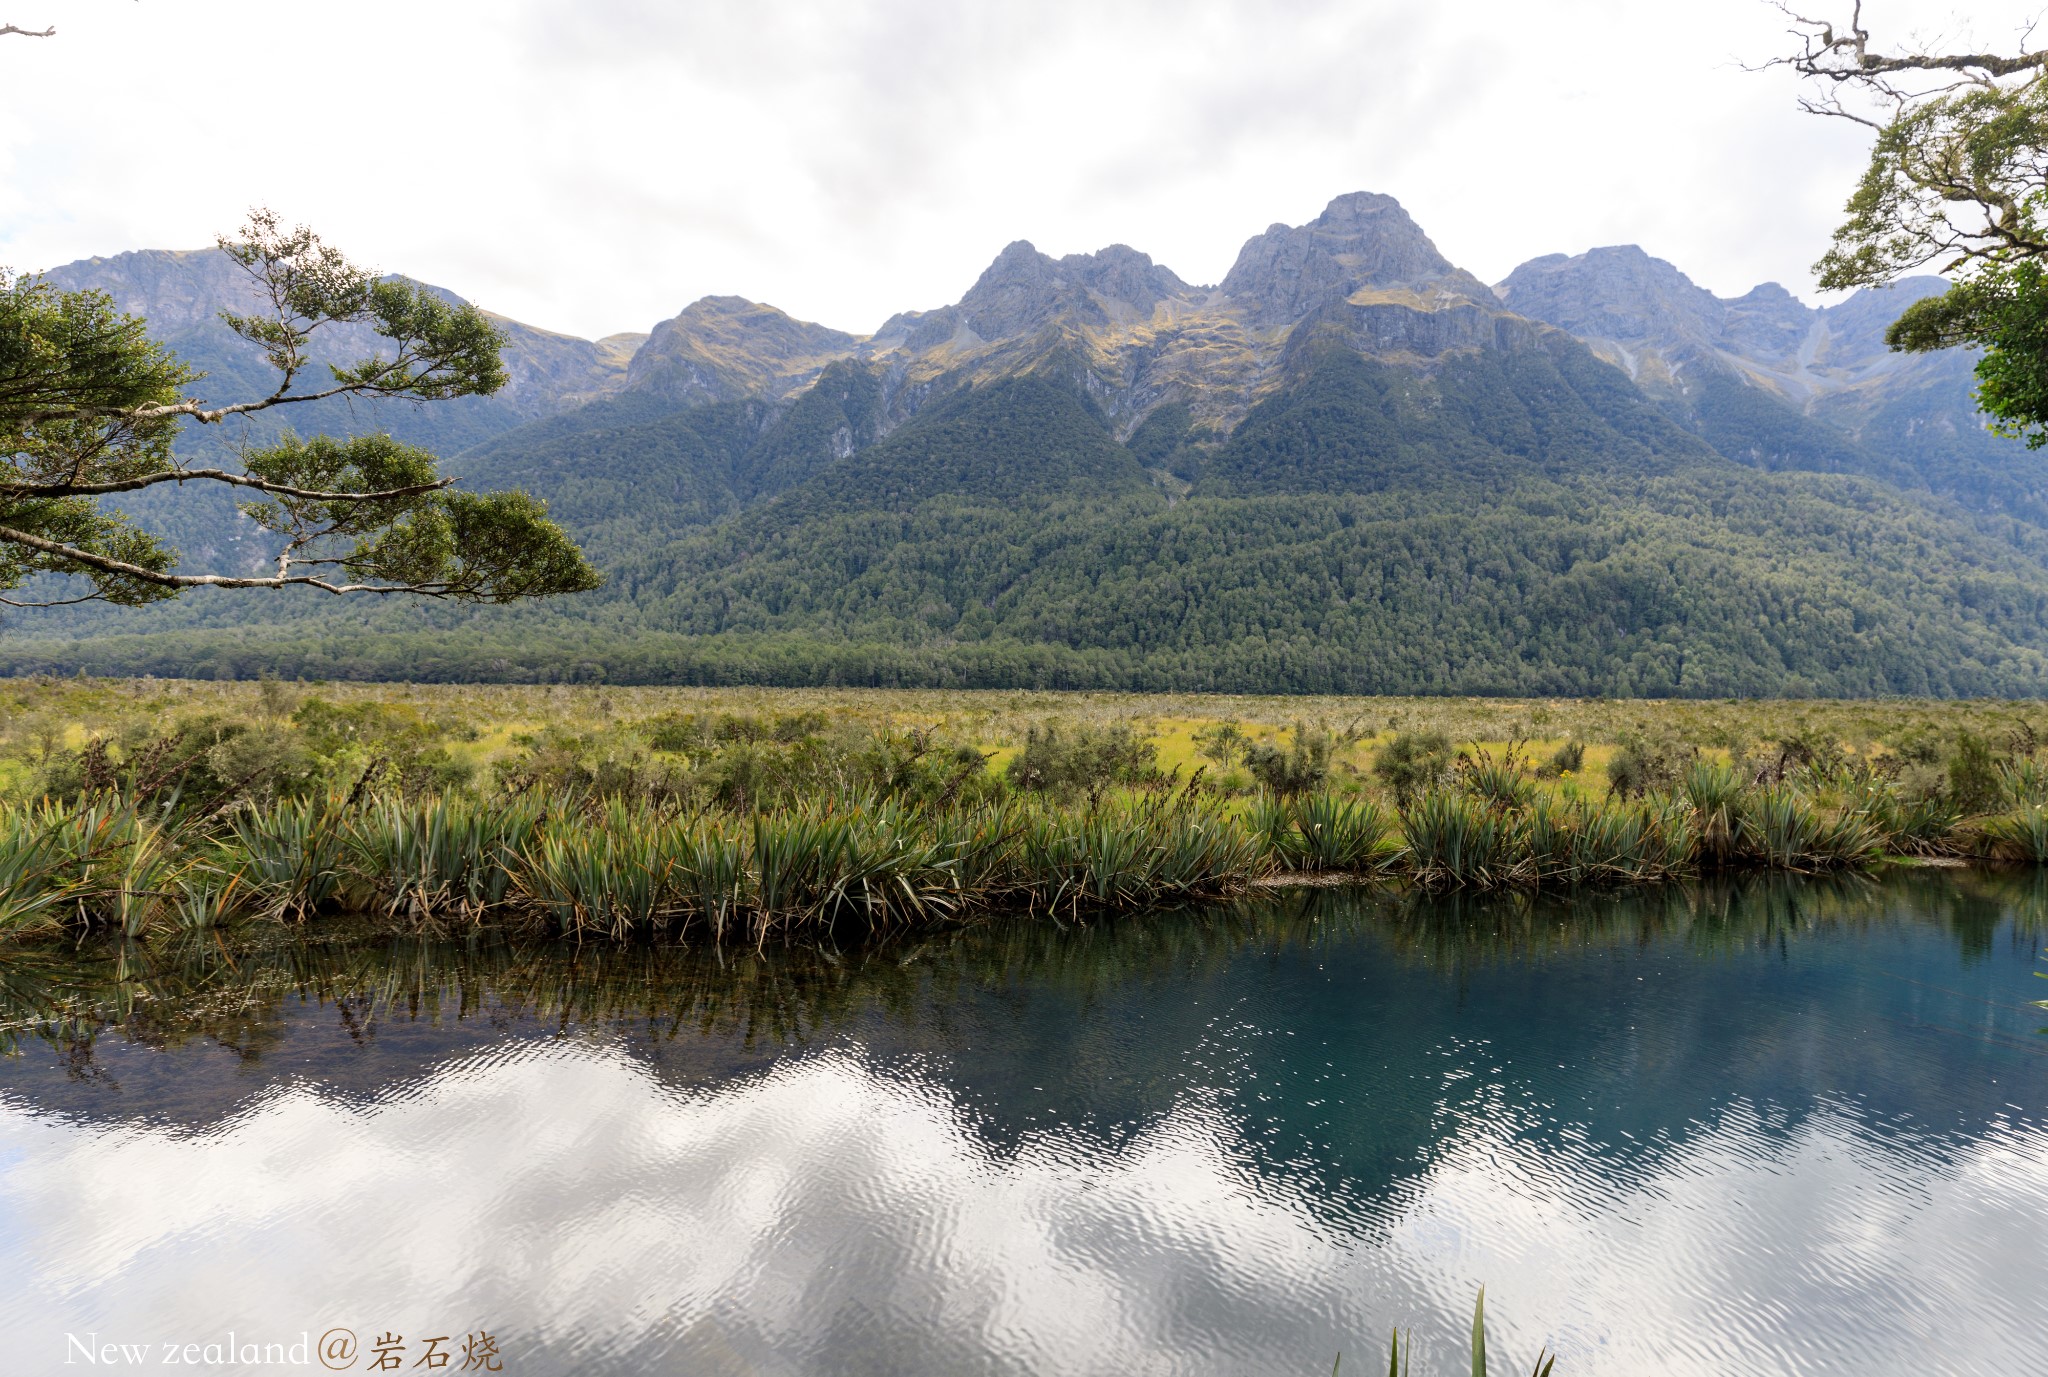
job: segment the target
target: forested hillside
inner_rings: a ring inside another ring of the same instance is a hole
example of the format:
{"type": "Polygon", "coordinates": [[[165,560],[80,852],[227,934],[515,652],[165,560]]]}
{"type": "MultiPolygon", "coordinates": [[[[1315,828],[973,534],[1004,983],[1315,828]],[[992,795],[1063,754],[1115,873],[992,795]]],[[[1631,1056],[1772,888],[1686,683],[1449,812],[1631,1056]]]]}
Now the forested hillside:
{"type": "MultiPolygon", "coordinates": [[[[376,678],[903,684],[1526,694],[2032,694],[2048,691],[2048,537],[2027,508],[1979,493],[1966,507],[1920,479],[1944,452],[1931,424],[1901,440],[1876,418],[1890,404],[1926,419],[1925,379],[1886,402],[1876,364],[1823,397],[1863,418],[1853,432],[1729,361],[1776,358],[1815,376],[1826,360],[1775,296],[1602,308],[1580,323],[1594,343],[1528,319],[1448,264],[1388,198],[1344,198],[1313,225],[1258,235],[1223,291],[1190,287],[1130,249],[1053,260],[1013,244],[956,309],[899,318],[865,341],[724,297],[661,326],[661,351],[618,388],[468,444],[449,466],[477,488],[521,487],[542,495],[609,578],[597,593],[512,610],[364,604],[317,597],[196,597],[142,612],[90,608],[9,619],[0,658],[8,670],[376,678]],[[1684,319],[1667,353],[1610,361],[1613,329],[1641,343],[1667,317],[1684,319]]],[[[2032,469],[1956,446],[1957,462],[1989,465],[2012,493],[2032,492],[2032,469]]],[[[1529,306],[1564,314],[1569,261],[1538,279],[1551,294],[1529,306]]]]}

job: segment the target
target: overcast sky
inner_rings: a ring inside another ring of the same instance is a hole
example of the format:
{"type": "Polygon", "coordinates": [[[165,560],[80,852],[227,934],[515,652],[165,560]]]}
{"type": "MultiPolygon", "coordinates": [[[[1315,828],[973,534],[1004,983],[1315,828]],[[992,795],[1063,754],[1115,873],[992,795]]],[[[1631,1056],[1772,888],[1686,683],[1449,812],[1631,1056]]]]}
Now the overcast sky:
{"type": "MultiPolygon", "coordinates": [[[[1868,145],[1855,125],[1800,115],[1790,75],[1743,70],[1785,50],[1783,18],[1758,0],[990,0],[348,0],[0,0],[0,23],[58,27],[56,39],[0,38],[0,263],[27,270],[134,248],[203,246],[258,202],[312,225],[363,262],[437,283],[534,325],[590,336],[646,328],[703,294],[740,294],[843,329],[868,332],[894,311],[955,301],[1005,243],[1023,237],[1055,256],[1124,241],[1199,283],[1219,281],[1244,240],[1273,222],[1303,223],[1337,193],[1365,188],[1398,196],[1451,259],[1493,282],[1532,255],[1634,241],[1724,295],[1775,279],[1801,295],[1868,145]]],[[[1865,10],[1881,33],[1947,34],[2010,48],[2028,11],[2016,0],[1871,0],[1865,10]]]]}

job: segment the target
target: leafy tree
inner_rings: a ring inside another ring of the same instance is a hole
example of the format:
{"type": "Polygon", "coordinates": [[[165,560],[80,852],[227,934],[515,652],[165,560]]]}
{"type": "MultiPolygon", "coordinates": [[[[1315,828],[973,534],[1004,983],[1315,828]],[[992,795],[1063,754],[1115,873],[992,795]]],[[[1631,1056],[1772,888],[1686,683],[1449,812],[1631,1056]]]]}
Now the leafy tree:
{"type": "Polygon", "coordinates": [[[81,576],[91,587],[82,596],[0,601],[21,607],[94,600],[123,604],[157,602],[192,587],[255,588],[310,587],[333,593],[411,593],[472,602],[499,602],[595,588],[600,578],[538,501],[521,492],[457,493],[432,454],[380,434],[344,439],[282,435],[274,445],[242,451],[240,468],[199,467],[178,460],[171,447],[178,429],[327,398],[399,398],[421,402],[492,393],[505,384],[501,333],[475,306],[449,303],[412,283],[375,278],[303,227],[285,230],[270,211],[257,210],[237,238],[218,243],[248,274],[256,307],[249,315],[223,311],[224,323],[263,354],[277,378],[267,395],[214,405],[189,393],[200,378],[147,336],[146,321],[120,313],[102,292],[67,292],[0,270],[0,595],[46,573],[81,576]],[[179,573],[177,552],[101,501],[150,489],[178,491],[195,484],[221,484],[249,495],[241,513],[275,538],[268,574],[179,573]],[[335,335],[377,341],[355,361],[323,364],[335,335]]]}
{"type": "Polygon", "coordinates": [[[1202,757],[1227,771],[1238,761],[1242,759],[1252,743],[1236,721],[1212,724],[1196,732],[1193,738],[1202,757]]]}
{"type": "Polygon", "coordinates": [[[1846,26],[1798,19],[1801,50],[1782,61],[1826,86],[1823,96],[1803,103],[1812,112],[1854,120],[1876,131],[1872,154],[1829,251],[1816,266],[1821,287],[1834,290],[1883,285],[1930,264],[1954,278],[1949,292],[1914,303],[1890,328],[1886,338],[1895,350],[1926,351],[1962,346],[1981,347],[1978,400],[1996,430],[2037,448],[2048,443],[2048,284],[2041,271],[2048,243],[2048,53],[1874,53],[1858,1],[1846,26]]]}

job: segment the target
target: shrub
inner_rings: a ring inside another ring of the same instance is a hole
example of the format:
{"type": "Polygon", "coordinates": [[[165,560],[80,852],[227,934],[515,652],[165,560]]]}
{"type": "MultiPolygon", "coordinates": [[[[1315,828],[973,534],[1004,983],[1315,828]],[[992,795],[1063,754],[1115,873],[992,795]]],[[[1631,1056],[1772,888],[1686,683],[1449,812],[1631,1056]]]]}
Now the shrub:
{"type": "Polygon", "coordinates": [[[1583,768],[1586,747],[1582,741],[1571,739],[1564,742],[1535,772],[1538,779],[1555,779],[1567,774],[1576,774],[1583,768]]]}
{"type": "Polygon", "coordinates": [[[2040,864],[2048,861],[2048,810],[2036,804],[2026,804],[2004,815],[1987,819],[1983,825],[1984,834],[1992,843],[1995,852],[2008,858],[2040,864]]]}
{"type": "Polygon", "coordinates": [[[1653,743],[1637,736],[1623,741],[1609,762],[1607,769],[1610,792],[1626,799],[1670,789],[1678,778],[1681,752],[1667,743],[1653,743]]]}
{"type": "Polygon", "coordinates": [[[1449,782],[1453,774],[1454,760],[1450,740],[1440,732],[1398,733],[1377,753],[1372,771],[1393,793],[1397,802],[1404,807],[1412,800],[1449,782]]]}
{"type": "Polygon", "coordinates": [[[1393,839],[1395,820],[1384,806],[1371,800],[1317,793],[1286,800],[1267,798],[1254,807],[1247,820],[1268,860],[1285,869],[1307,871],[1377,872],[1390,866],[1399,850],[1393,839]]]}
{"type": "Polygon", "coordinates": [[[1744,819],[1745,792],[1733,768],[1708,761],[1695,761],[1685,772],[1681,795],[1691,814],[1691,834],[1694,860],[1707,867],[1725,865],[1738,859],[1745,842],[1744,819]]]}
{"type": "Polygon", "coordinates": [[[1973,733],[1963,732],[1958,735],[1955,749],[1948,763],[1948,783],[1950,796],[1963,814],[1974,815],[1998,811],[2004,796],[2004,783],[1989,743],[1973,733]]]}
{"type": "Polygon", "coordinates": [[[1687,866],[1693,842],[1684,814],[1673,808],[1611,798],[1599,801],[1551,797],[1538,801],[1527,817],[1526,842],[1532,878],[1540,883],[1639,882],[1669,877],[1687,866]]]}
{"type": "Polygon", "coordinates": [[[2028,754],[1998,763],[2001,796],[2004,802],[2013,807],[2048,804],[2048,766],[2028,754]]]}
{"type": "Polygon", "coordinates": [[[1534,794],[1534,782],[1525,772],[1526,760],[1511,743],[1498,758],[1483,749],[1459,757],[1456,768],[1460,783],[1467,792],[1490,807],[1508,812],[1525,808],[1534,794]]]}
{"type": "Polygon", "coordinates": [[[1246,768],[1261,786],[1277,797],[1288,798],[1318,790],[1326,782],[1337,741],[1331,732],[1297,723],[1289,746],[1285,749],[1263,743],[1248,744],[1244,753],[1246,768]]]}
{"type": "Polygon", "coordinates": [[[1050,723],[1029,729],[1023,749],[1010,762],[1006,774],[1014,788],[1064,799],[1084,793],[1093,795],[1117,786],[1140,784],[1156,778],[1156,747],[1140,739],[1130,727],[1121,725],[1105,729],[1083,727],[1064,731],[1050,723]]]}
{"type": "Polygon", "coordinates": [[[641,724],[651,748],[657,751],[694,756],[705,748],[711,737],[695,714],[670,714],[641,724]]]}
{"type": "Polygon", "coordinates": [[[376,907],[389,915],[423,923],[450,916],[474,920],[505,901],[512,876],[543,811],[538,801],[519,799],[479,803],[458,795],[409,802],[388,798],[373,800],[349,816],[342,829],[342,845],[350,873],[349,896],[360,907],[376,907]]]}
{"type": "Polygon", "coordinates": [[[1524,830],[1521,821],[1462,794],[1435,792],[1425,795],[1403,815],[1403,830],[1409,860],[1418,880],[1426,885],[1489,887],[1514,882],[1527,856],[1524,830]]]}

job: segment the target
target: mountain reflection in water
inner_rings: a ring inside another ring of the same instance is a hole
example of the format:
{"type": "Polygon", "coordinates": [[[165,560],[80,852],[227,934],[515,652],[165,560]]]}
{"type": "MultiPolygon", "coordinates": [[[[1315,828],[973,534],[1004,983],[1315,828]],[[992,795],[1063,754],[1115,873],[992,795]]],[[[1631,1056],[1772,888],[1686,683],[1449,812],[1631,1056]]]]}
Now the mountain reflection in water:
{"type": "Polygon", "coordinates": [[[1369,1361],[1395,1323],[1417,1329],[1419,1370],[1452,1370],[1477,1285],[1487,1283],[1495,1362],[1560,1349],[1559,1374],[2023,1372],[2048,1365],[2037,1322],[2048,1266],[2048,1017],[2032,1007],[2048,891],[2036,874],[1911,873],[1885,880],[1772,881],[1561,901],[1447,900],[1323,891],[1084,927],[1008,922],[865,952],[705,952],[464,941],[196,943],[146,952],[17,952],[0,965],[0,1017],[17,1054],[0,1065],[0,1250],[17,1281],[0,1305],[15,1372],[65,1371],[66,1334],[161,1344],[351,1331],[402,1339],[410,1367],[434,1336],[494,1335],[509,1373],[1313,1373],[1369,1361]]]}

